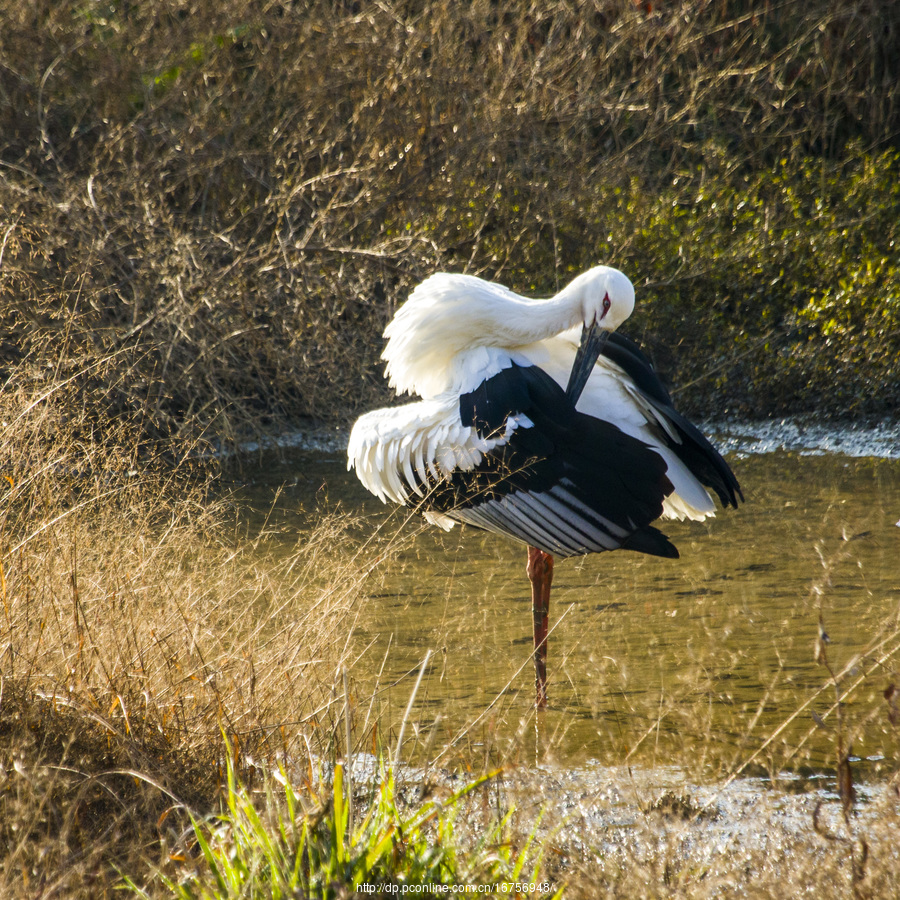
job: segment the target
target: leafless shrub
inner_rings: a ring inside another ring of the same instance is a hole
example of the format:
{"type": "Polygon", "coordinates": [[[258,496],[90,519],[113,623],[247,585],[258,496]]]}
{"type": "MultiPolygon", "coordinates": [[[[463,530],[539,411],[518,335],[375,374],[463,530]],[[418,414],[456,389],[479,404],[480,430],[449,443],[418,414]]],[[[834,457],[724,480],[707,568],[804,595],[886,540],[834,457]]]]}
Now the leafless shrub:
{"type": "MultiPolygon", "coordinates": [[[[66,376],[74,399],[92,407],[104,429],[112,416],[131,419],[150,441],[205,435],[227,440],[305,416],[339,416],[384,398],[377,365],[380,330],[412,284],[437,267],[464,269],[502,278],[523,291],[554,289],[576,269],[611,258],[661,284],[688,277],[696,305],[708,303],[698,275],[717,266],[713,244],[691,259],[672,258],[668,242],[645,237],[667,232],[651,199],[662,185],[687,184],[672,195],[673,216],[725,172],[763,170],[779,161],[811,156],[837,161],[851,141],[873,150],[896,137],[899,113],[897,7],[886,0],[805,4],[565,2],[524,6],[510,2],[349,4],[324,1],[273,4],[184,0],[159,4],[10,2],[3,3],[0,51],[0,268],[2,361],[29,361],[28,377],[66,376]]],[[[747,265],[780,251],[778,204],[771,204],[747,265]]],[[[657,303],[664,322],[668,298],[657,303]]]]}

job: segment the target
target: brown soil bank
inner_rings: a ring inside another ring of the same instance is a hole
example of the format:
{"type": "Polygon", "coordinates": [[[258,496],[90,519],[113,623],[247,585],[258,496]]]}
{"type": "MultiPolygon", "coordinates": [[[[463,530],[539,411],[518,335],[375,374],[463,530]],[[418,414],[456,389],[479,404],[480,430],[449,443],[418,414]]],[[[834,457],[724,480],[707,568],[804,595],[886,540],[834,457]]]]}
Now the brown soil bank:
{"type": "Polygon", "coordinates": [[[582,4],[478,0],[472,3],[180,0],[157,3],[0,0],[0,378],[35,398],[51,393],[71,429],[95,439],[125,420],[151,441],[279,428],[301,417],[343,418],[386,398],[378,361],[381,329],[413,284],[435,269],[465,270],[502,281],[522,292],[547,293],[595,262],[613,263],[630,274],[638,287],[639,308],[629,332],[643,341],[693,413],[758,415],[811,410],[857,416],[895,413],[900,392],[900,224],[900,7],[892,0],[794,3],[601,1],[582,4]]]}

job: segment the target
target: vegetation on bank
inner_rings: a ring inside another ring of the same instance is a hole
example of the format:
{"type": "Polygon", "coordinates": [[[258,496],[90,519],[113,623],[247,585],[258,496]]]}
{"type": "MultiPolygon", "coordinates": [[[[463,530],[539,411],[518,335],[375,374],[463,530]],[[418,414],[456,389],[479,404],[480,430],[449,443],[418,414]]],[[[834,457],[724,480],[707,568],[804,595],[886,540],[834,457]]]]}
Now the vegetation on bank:
{"type": "Polygon", "coordinates": [[[114,446],[79,439],[87,420],[59,421],[52,403],[23,402],[22,392],[0,397],[0,894],[5,897],[99,898],[121,896],[123,885],[146,897],[350,897],[358,884],[493,884],[543,878],[542,844],[512,825],[513,807],[490,802],[491,772],[454,783],[395,783],[402,736],[385,735],[392,760],[372,772],[365,750],[379,751],[378,705],[344,675],[360,652],[355,628],[380,567],[410,540],[361,532],[349,514],[321,514],[287,555],[236,523],[232,503],[210,495],[206,473],[187,464],[121,459],[121,447],[138,442],[123,432],[114,446]],[[348,741],[359,755],[353,781],[345,774],[348,741]]]}
{"type": "Polygon", "coordinates": [[[633,275],[641,301],[629,331],[644,341],[690,411],[758,415],[804,411],[883,415],[897,410],[900,339],[897,238],[900,173],[900,9],[888,0],[808,3],[520,3],[479,0],[470,4],[175,0],[149,4],[83,0],[0,3],[0,364],[3,376],[43,389],[57,381],[63,406],[90,406],[100,429],[127,418],[151,441],[236,435],[282,427],[305,416],[338,420],[387,398],[378,359],[382,326],[415,283],[435,269],[469,270],[530,293],[550,293],[588,265],[608,261],[633,275]]]}

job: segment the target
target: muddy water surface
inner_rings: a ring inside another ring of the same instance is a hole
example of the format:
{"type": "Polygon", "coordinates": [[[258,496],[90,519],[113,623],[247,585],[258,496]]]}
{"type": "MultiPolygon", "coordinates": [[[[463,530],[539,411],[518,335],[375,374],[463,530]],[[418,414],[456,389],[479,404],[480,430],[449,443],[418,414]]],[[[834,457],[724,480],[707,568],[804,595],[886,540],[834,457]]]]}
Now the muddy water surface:
{"type": "MultiPolygon", "coordinates": [[[[816,771],[832,769],[838,743],[851,748],[860,777],[896,769],[897,733],[884,692],[898,677],[900,570],[900,460],[777,452],[730,458],[748,500],[740,509],[724,511],[707,523],[664,523],[663,528],[681,551],[681,560],[663,560],[622,552],[557,562],[551,609],[550,708],[537,719],[534,714],[530,603],[523,547],[470,529],[426,530],[372,575],[355,628],[361,655],[352,674],[362,704],[375,688],[382,730],[397,732],[421,661],[430,649],[432,660],[415,701],[407,733],[409,751],[430,759],[477,755],[572,764],[676,766],[709,776],[732,772],[816,771]],[[839,722],[829,668],[839,679],[843,704],[839,722]],[[824,654],[815,655],[821,627],[828,636],[824,654]]],[[[370,497],[346,469],[342,453],[270,455],[259,469],[246,471],[241,494],[250,528],[259,527],[263,511],[272,542],[289,553],[308,526],[308,513],[319,505],[366,511],[368,530],[408,534],[378,501],[370,497]]]]}

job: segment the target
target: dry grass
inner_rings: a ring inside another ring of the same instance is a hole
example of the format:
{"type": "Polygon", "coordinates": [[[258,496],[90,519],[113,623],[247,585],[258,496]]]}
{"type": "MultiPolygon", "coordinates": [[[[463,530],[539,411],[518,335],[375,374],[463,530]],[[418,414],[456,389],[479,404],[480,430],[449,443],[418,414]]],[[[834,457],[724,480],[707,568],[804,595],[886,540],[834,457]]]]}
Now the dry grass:
{"type": "Polygon", "coordinates": [[[0,839],[3,896],[107,896],[118,879],[114,866],[133,872],[163,859],[186,825],[186,808],[203,811],[215,803],[221,783],[225,737],[242,765],[286,755],[299,764],[311,751],[325,752],[341,721],[334,693],[335,675],[352,647],[355,601],[367,567],[363,559],[347,560],[333,551],[353,525],[349,517],[326,517],[306,533],[290,558],[274,558],[229,525],[228,504],[210,498],[201,470],[134,465],[122,440],[114,452],[75,439],[52,405],[21,390],[3,410],[0,521],[0,839]]]}

